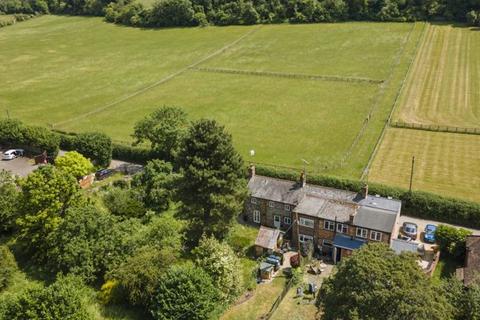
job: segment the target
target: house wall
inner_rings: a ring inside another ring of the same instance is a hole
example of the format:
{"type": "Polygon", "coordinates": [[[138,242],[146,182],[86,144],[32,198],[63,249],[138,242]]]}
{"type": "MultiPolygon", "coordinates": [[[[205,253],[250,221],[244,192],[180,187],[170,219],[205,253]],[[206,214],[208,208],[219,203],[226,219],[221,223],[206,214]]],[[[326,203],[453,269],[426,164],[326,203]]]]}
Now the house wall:
{"type": "Polygon", "coordinates": [[[285,223],[285,217],[288,217],[293,222],[292,213],[293,206],[290,204],[290,211],[285,210],[285,203],[277,202],[273,202],[274,206],[270,208],[269,203],[270,201],[263,199],[255,198],[257,203],[253,204],[250,200],[254,197],[249,197],[246,202],[244,215],[249,223],[260,225],[260,224],[268,227],[275,228],[274,223],[274,216],[276,215],[280,216],[281,222],[280,229],[285,231],[289,228],[291,224],[285,223]],[[260,210],[261,220],[259,224],[254,222],[253,218],[254,214],[253,215],[254,210],[260,210]]]}

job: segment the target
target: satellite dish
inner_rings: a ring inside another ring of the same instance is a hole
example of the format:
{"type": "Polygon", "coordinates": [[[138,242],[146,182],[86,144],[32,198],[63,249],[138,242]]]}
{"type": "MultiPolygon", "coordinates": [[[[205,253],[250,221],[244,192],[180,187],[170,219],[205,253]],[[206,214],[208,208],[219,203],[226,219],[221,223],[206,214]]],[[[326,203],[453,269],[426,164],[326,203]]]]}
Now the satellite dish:
{"type": "Polygon", "coordinates": [[[255,150],[251,149],[250,152],[250,156],[254,156],[255,154],[255,150]]]}

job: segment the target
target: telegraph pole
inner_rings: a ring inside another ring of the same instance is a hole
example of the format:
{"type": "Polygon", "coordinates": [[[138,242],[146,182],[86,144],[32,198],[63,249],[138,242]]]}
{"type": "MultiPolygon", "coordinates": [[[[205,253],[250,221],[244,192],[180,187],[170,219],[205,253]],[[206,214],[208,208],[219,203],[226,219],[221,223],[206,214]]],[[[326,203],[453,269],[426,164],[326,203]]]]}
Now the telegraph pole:
{"type": "Polygon", "coordinates": [[[409,191],[411,194],[412,190],[412,187],[414,171],[415,160],[415,156],[412,156],[412,160],[411,169],[410,180],[409,191]]]}

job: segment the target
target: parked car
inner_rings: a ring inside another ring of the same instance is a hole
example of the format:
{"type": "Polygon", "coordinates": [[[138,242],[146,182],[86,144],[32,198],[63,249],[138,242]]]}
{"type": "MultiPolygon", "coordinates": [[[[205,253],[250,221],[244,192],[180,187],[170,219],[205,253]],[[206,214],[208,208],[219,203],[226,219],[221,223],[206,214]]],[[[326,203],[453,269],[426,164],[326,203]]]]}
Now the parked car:
{"type": "Polygon", "coordinates": [[[98,170],[95,174],[95,179],[97,180],[101,180],[105,179],[114,174],[114,170],[110,169],[100,169],[102,170],[98,170]]]}
{"type": "Polygon", "coordinates": [[[424,231],[424,241],[428,243],[435,243],[436,239],[435,238],[435,233],[437,228],[436,226],[431,224],[427,224],[424,231]]]}
{"type": "Polygon", "coordinates": [[[405,222],[402,229],[403,233],[408,236],[414,240],[416,240],[417,237],[418,227],[415,223],[407,222],[405,222]]]}
{"type": "Polygon", "coordinates": [[[22,149],[11,149],[4,152],[2,158],[4,160],[11,160],[24,155],[24,150],[22,149]]]}

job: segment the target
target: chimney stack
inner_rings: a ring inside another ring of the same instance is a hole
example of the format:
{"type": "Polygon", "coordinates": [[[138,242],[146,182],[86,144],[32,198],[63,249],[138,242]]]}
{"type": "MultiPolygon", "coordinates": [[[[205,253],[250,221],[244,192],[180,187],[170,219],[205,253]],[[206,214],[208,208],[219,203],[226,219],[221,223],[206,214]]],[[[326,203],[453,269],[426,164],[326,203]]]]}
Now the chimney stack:
{"type": "Polygon", "coordinates": [[[368,195],[368,184],[364,184],[362,188],[361,189],[361,194],[364,199],[366,199],[368,195]]]}
{"type": "Polygon", "coordinates": [[[306,186],[306,172],[303,170],[301,173],[300,177],[300,181],[301,185],[302,188],[306,186]]]}
{"type": "Polygon", "coordinates": [[[253,164],[252,163],[249,167],[248,171],[249,173],[249,178],[251,178],[255,176],[255,165],[253,164]]]}

